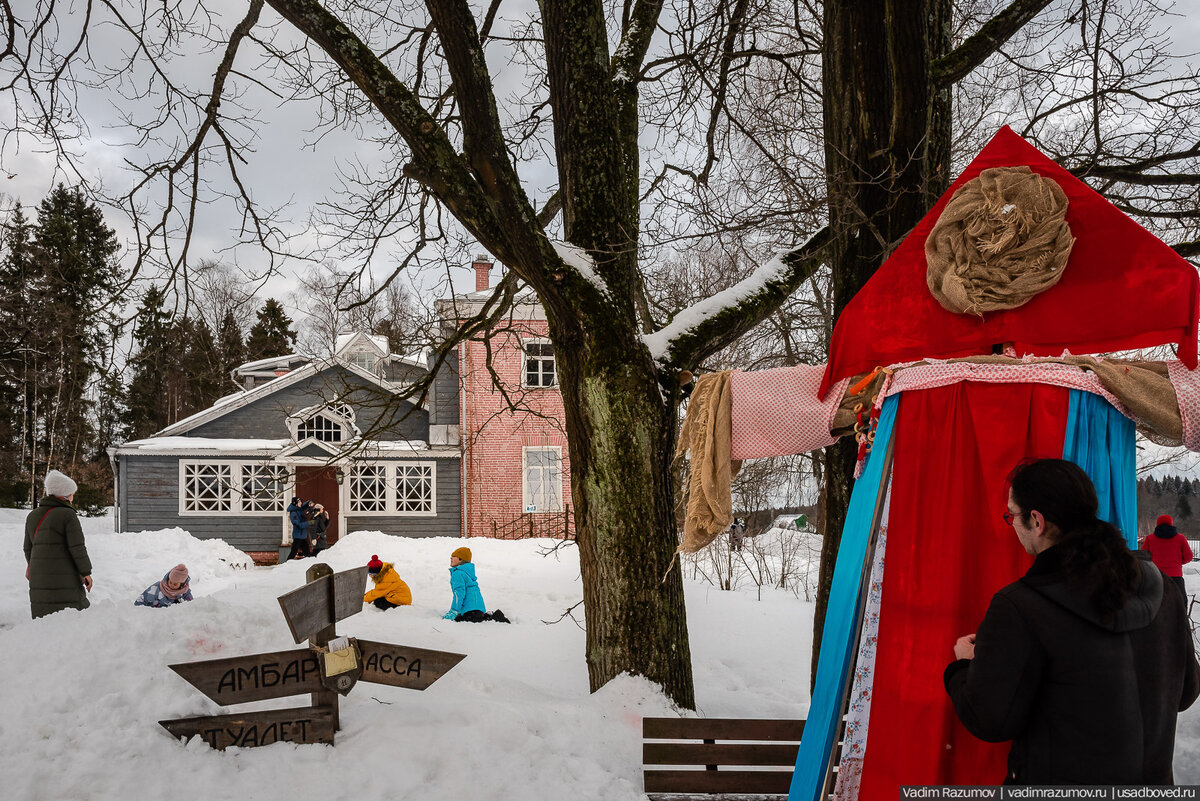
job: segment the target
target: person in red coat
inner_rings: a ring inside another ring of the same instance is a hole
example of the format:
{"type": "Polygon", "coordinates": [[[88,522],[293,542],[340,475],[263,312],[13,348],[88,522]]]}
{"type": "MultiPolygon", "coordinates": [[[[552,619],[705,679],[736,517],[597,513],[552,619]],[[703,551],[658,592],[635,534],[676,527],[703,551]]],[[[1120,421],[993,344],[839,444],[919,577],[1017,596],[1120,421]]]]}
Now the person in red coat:
{"type": "Polygon", "coordinates": [[[1176,584],[1186,597],[1187,593],[1182,573],[1182,565],[1193,561],[1194,555],[1186,538],[1178,532],[1170,515],[1160,515],[1157,520],[1156,527],[1152,535],[1145,538],[1143,548],[1149,552],[1155,565],[1161,569],[1176,584]]]}

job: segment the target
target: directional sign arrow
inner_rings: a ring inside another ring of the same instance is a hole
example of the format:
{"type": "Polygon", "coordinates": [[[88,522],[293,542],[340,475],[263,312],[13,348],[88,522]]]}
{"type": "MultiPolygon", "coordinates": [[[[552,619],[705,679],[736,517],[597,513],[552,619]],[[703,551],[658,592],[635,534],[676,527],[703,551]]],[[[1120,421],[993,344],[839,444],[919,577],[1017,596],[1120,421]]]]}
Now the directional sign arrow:
{"type": "Polygon", "coordinates": [[[171,665],[169,667],[215,702],[224,706],[246,702],[315,692],[323,689],[320,667],[313,652],[308,649],[291,650],[171,665]]]}
{"type": "Polygon", "coordinates": [[[362,610],[368,567],[363,566],[316,579],[277,598],[296,644],[311,637],[323,629],[362,610]]]}
{"type": "Polygon", "coordinates": [[[425,689],[465,658],[464,654],[453,653],[357,639],[361,653],[363,670],[359,680],[419,690],[425,689]]]}
{"type": "Polygon", "coordinates": [[[174,737],[190,738],[199,734],[212,748],[222,750],[230,746],[249,747],[267,745],[282,741],[297,743],[334,743],[334,729],[331,711],[323,708],[304,707],[304,708],[272,710],[212,716],[186,718],[158,721],[174,737]]]}

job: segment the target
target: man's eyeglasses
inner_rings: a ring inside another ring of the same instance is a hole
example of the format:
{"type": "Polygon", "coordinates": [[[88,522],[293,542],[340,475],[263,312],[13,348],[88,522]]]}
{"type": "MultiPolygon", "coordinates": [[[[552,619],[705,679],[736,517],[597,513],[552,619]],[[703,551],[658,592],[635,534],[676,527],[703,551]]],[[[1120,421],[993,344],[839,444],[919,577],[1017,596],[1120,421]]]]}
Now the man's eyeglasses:
{"type": "Polygon", "coordinates": [[[1005,511],[1002,516],[1006,525],[1012,525],[1014,520],[1017,516],[1010,512],[1005,511]]]}

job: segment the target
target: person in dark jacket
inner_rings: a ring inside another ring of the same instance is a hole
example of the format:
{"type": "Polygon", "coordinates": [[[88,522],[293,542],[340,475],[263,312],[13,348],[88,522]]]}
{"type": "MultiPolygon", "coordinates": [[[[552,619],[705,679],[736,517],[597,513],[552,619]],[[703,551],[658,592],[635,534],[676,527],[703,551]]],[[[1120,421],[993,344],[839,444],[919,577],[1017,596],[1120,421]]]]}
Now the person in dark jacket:
{"type": "Polygon", "coordinates": [[[1186,597],[1187,593],[1182,571],[1182,565],[1193,561],[1194,555],[1186,538],[1178,532],[1170,515],[1160,515],[1156,521],[1157,525],[1152,535],[1145,538],[1143,548],[1149,552],[1154,564],[1168,576],[1186,597]]]}
{"type": "Polygon", "coordinates": [[[328,511],[319,503],[313,503],[308,534],[309,547],[312,556],[316,556],[319,552],[328,548],[327,534],[330,518],[328,511]]]}
{"type": "Polygon", "coordinates": [[[988,742],[1012,741],[1005,784],[1171,784],[1177,712],[1190,706],[1200,693],[1200,670],[1181,594],[1167,589],[1163,574],[1150,561],[1135,558],[1117,529],[1097,518],[1098,500],[1089,478],[1077,465],[1056,458],[1020,464],[1012,473],[1006,518],[1034,563],[1025,576],[996,593],[976,633],[959,638],[953,649],[958,659],[946,668],[943,681],[959,718],[970,733],[988,742]]]}
{"type": "Polygon", "coordinates": [[[36,619],[64,609],[86,609],[90,604],[86,594],[93,586],[91,564],[78,516],[72,502],[77,486],[73,480],[57,470],[50,470],[44,480],[45,493],[38,506],[28,514],[25,527],[24,552],[28,565],[29,593],[32,617],[36,619]]]}
{"type": "Polygon", "coordinates": [[[287,508],[287,512],[292,529],[292,543],[290,551],[287,557],[287,561],[309,555],[308,534],[309,522],[306,517],[300,497],[293,497],[287,508]]]}

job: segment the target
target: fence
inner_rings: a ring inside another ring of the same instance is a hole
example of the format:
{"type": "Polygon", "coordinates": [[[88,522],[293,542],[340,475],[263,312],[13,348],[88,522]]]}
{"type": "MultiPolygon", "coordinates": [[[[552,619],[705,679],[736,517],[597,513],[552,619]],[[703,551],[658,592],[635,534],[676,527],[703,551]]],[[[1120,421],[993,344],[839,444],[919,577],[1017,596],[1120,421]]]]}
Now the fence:
{"type": "Polygon", "coordinates": [[[575,536],[574,524],[570,506],[568,505],[560,512],[525,513],[504,522],[491,519],[491,534],[493,538],[511,540],[533,538],[550,538],[568,540],[573,540],[575,536]]]}

